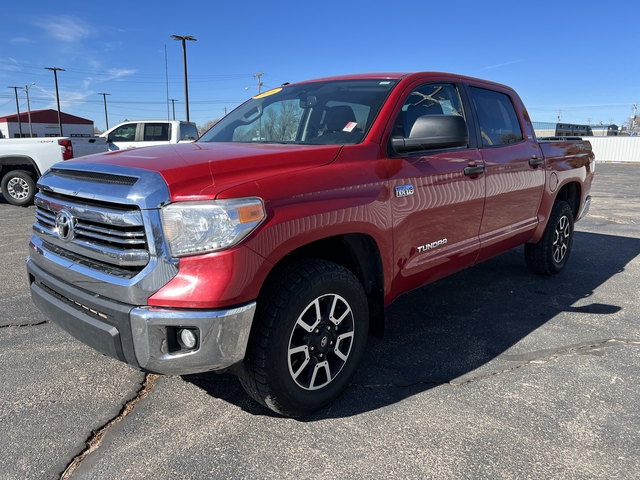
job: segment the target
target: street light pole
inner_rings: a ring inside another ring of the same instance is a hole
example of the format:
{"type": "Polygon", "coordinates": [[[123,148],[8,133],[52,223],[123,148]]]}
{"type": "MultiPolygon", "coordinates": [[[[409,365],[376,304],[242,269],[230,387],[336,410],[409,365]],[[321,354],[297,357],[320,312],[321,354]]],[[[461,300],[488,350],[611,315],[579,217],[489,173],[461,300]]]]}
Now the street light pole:
{"type": "Polygon", "coordinates": [[[30,108],[29,95],[29,88],[34,85],[36,84],[34,83],[29,84],[31,85],[26,85],[25,88],[27,103],[28,114],[29,130],[30,138],[34,138],[33,137],[32,125],[30,108]]]}
{"type": "Polygon", "coordinates": [[[20,139],[23,136],[22,131],[20,116],[19,106],[18,95],[17,89],[22,87],[14,86],[10,86],[6,88],[13,88],[15,93],[16,104],[17,112],[17,116],[18,122],[20,139]]]}
{"type": "Polygon", "coordinates": [[[186,41],[198,41],[193,36],[187,35],[188,36],[170,35],[174,40],[182,42],[183,54],[184,78],[185,101],[186,117],[186,121],[189,122],[190,121],[189,112],[188,88],[187,73],[186,43],[186,41]]]}
{"type": "Polygon", "coordinates": [[[103,96],[104,104],[105,115],[106,129],[107,130],[109,129],[108,122],[108,116],[107,107],[106,96],[111,94],[107,93],[98,93],[98,94],[103,96]]]}
{"type": "Polygon", "coordinates": [[[60,136],[63,136],[63,133],[61,119],[61,115],[59,95],[58,85],[57,78],[57,71],[65,71],[67,70],[57,67],[45,67],[45,69],[53,71],[55,84],[57,104],[58,115],[59,133],[60,136]]]}

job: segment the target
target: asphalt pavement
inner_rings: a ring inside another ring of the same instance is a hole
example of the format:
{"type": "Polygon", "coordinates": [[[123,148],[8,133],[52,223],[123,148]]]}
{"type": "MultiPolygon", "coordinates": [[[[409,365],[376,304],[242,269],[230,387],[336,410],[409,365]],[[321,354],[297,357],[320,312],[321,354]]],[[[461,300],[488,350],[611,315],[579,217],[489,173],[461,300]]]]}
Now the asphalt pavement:
{"type": "Polygon", "coordinates": [[[25,265],[34,209],[14,207],[0,199],[0,264],[3,272],[0,299],[0,479],[245,479],[520,478],[617,479],[640,478],[640,293],[640,164],[598,164],[590,214],[578,224],[570,262],[560,277],[537,277],[527,270],[522,247],[403,296],[388,309],[385,338],[370,337],[366,356],[354,382],[337,401],[313,416],[297,420],[278,417],[249,399],[234,376],[213,374],[159,377],[138,372],[79,343],[42,315],[30,301],[25,265]]]}

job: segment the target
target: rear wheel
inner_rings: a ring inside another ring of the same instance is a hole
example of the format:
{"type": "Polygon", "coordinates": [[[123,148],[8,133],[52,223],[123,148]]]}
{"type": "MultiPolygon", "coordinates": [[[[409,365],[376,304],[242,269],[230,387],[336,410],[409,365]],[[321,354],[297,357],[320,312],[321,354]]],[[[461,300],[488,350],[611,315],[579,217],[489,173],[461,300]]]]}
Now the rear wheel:
{"type": "Polygon", "coordinates": [[[36,187],[35,182],[30,172],[22,170],[12,170],[3,176],[0,186],[3,195],[8,202],[17,206],[27,206],[32,204],[35,194],[36,187]]]}
{"type": "Polygon", "coordinates": [[[240,379],[244,388],[258,402],[283,415],[296,417],[314,412],[337,398],[350,383],[364,354],[368,332],[368,310],[366,296],[357,278],[342,266],[327,261],[307,260],[288,266],[274,278],[259,299],[257,316],[240,379]]]}
{"type": "Polygon", "coordinates": [[[572,247],[574,232],[574,219],[571,207],[565,201],[557,201],[554,205],[542,239],[537,244],[525,244],[525,258],[528,266],[535,273],[541,275],[557,275],[563,270],[568,260],[572,247]]]}

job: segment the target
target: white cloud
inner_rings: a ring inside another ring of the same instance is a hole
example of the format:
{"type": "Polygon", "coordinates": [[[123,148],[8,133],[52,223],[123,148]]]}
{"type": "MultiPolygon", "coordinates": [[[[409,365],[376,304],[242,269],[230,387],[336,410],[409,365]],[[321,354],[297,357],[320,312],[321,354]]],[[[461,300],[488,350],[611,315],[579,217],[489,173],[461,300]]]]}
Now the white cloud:
{"type": "Polygon", "coordinates": [[[9,40],[9,43],[14,44],[19,44],[31,43],[35,42],[31,39],[24,37],[14,37],[9,40]]]}
{"type": "Polygon", "coordinates": [[[483,70],[485,70],[502,67],[505,66],[510,65],[524,61],[525,60],[518,60],[514,61],[498,64],[490,66],[484,67],[483,70]]]}
{"type": "Polygon", "coordinates": [[[112,69],[107,72],[111,75],[108,79],[109,80],[117,80],[123,77],[134,74],[138,71],[137,70],[127,69],[112,69]]]}
{"type": "Polygon", "coordinates": [[[44,16],[34,22],[35,25],[42,28],[51,36],[61,41],[70,43],[77,42],[95,34],[95,29],[84,21],[77,17],[68,15],[44,16]]]}
{"type": "Polygon", "coordinates": [[[85,90],[89,88],[93,83],[101,83],[116,80],[114,81],[118,81],[125,77],[136,73],[138,70],[128,69],[111,69],[106,72],[106,75],[102,76],[91,76],[86,78],[82,81],[82,85],[85,90]]]}

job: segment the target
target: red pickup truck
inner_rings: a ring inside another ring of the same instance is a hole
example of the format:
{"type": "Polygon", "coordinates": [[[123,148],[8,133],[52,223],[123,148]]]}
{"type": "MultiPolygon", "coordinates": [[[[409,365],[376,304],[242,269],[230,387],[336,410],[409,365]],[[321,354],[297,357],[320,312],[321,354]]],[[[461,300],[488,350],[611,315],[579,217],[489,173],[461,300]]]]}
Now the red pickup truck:
{"type": "Polygon", "coordinates": [[[350,383],[364,354],[367,336],[383,331],[385,308],[400,295],[523,244],[527,264],[536,274],[555,275],[563,270],[571,253],[574,223],[588,212],[595,162],[589,141],[538,142],[520,97],[509,87],[477,79],[442,73],[382,74],[337,77],[290,84],[262,93],[237,108],[194,143],[108,153],[58,164],[38,181],[36,217],[27,266],[34,303],[68,333],[101,352],[144,371],[177,375],[208,371],[236,372],[248,393],[259,402],[282,415],[299,416],[317,410],[335,399],[350,383]]]}

